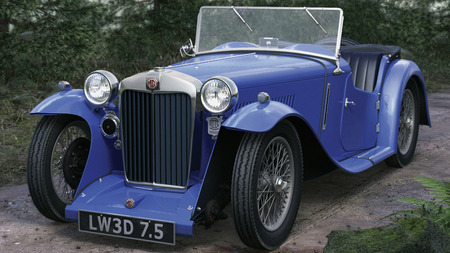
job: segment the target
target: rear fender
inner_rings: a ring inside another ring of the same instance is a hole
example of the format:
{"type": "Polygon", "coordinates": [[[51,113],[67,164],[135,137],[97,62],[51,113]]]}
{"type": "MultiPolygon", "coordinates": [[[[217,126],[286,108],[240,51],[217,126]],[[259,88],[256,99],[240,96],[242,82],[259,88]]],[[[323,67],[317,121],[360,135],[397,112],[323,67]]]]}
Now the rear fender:
{"type": "MultiPolygon", "coordinates": [[[[101,177],[111,173],[112,170],[122,170],[122,156],[121,151],[114,148],[114,143],[115,139],[110,139],[106,138],[102,135],[100,126],[102,118],[105,114],[105,110],[91,104],[84,96],[83,90],[79,89],[73,90],[68,90],[57,93],[47,98],[34,108],[30,114],[35,115],[44,115],[48,116],[57,115],[75,115],[85,120],[89,125],[91,133],[91,143],[89,156],[85,168],[84,172],[77,191],[76,196],[87,186],[95,180],[101,177]]],[[[117,112],[117,107],[111,103],[108,108],[108,110],[117,112]]]]}
{"type": "Polygon", "coordinates": [[[381,92],[379,120],[380,126],[380,133],[378,139],[378,145],[381,146],[391,147],[395,150],[397,150],[397,141],[399,122],[399,118],[404,90],[409,82],[415,82],[417,86],[419,93],[420,120],[419,123],[423,125],[428,125],[431,127],[430,117],[428,107],[426,88],[422,74],[418,66],[414,62],[401,59],[393,62],[389,68],[386,74],[383,87],[381,92]]]}
{"type": "Polygon", "coordinates": [[[293,116],[296,117],[303,118],[297,111],[290,107],[282,103],[274,101],[269,101],[263,104],[257,102],[253,103],[242,108],[236,112],[223,123],[222,126],[228,129],[232,130],[236,130],[250,132],[266,132],[270,130],[280,121],[285,118],[293,116]]]}

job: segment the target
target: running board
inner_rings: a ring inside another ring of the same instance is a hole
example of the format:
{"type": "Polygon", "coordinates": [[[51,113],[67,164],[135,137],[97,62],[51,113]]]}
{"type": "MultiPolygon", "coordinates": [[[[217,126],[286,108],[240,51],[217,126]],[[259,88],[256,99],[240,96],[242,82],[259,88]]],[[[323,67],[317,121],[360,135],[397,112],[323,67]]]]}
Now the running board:
{"type": "Polygon", "coordinates": [[[344,170],[351,173],[358,173],[367,169],[379,163],[389,157],[395,153],[392,148],[386,147],[376,146],[376,147],[353,156],[344,160],[338,162],[338,165],[344,170]]]}

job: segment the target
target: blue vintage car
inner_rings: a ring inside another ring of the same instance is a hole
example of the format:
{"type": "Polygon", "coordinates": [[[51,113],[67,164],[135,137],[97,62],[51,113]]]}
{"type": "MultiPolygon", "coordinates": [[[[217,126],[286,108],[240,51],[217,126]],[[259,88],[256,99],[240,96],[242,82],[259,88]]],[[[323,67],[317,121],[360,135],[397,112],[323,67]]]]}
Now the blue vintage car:
{"type": "Polygon", "coordinates": [[[190,41],[180,48],[181,53],[191,58],[181,62],[134,75],[119,82],[111,72],[100,70],[88,74],[83,89],[74,89],[66,82],[58,83],[61,91],[40,103],[30,114],[44,115],[32,138],[28,161],[28,182],[31,196],[36,206],[43,215],[53,220],[78,222],[80,231],[174,245],[177,236],[193,236],[193,225],[210,227],[217,219],[223,218],[222,210],[230,201],[237,232],[244,243],[251,247],[263,249],[274,249],[280,246],[289,235],[299,207],[302,181],[336,168],[352,173],[361,172],[385,160],[390,166],[403,167],[412,160],[418,136],[419,124],[430,125],[425,83],[419,68],[415,63],[401,58],[400,47],[365,44],[342,38],[343,12],[340,8],[273,8],[232,7],[204,7],[199,11],[195,47],[190,41]]]}

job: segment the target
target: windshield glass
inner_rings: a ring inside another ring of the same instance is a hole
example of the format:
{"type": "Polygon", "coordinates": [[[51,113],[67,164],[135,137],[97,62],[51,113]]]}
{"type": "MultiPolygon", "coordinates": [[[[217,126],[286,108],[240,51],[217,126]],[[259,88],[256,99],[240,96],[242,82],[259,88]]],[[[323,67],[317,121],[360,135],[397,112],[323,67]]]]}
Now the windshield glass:
{"type": "Polygon", "coordinates": [[[212,50],[246,49],[257,50],[292,50],[322,55],[327,58],[337,59],[340,43],[343,19],[342,10],[338,8],[280,8],[258,7],[234,7],[202,7],[199,14],[197,28],[195,52],[199,53],[212,50]],[[313,44],[318,46],[309,46],[313,44]]]}

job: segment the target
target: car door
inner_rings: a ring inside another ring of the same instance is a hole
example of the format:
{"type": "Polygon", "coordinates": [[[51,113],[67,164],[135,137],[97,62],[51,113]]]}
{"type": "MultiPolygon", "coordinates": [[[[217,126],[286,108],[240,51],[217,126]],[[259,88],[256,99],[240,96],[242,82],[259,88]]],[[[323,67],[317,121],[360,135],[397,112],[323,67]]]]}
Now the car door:
{"type": "Polygon", "coordinates": [[[365,91],[354,86],[352,79],[348,78],[346,83],[342,107],[342,114],[341,129],[340,133],[342,146],[345,151],[365,150],[375,146],[377,137],[378,111],[377,106],[378,94],[365,91]]]}

